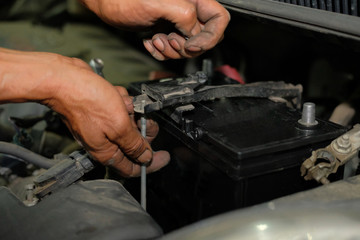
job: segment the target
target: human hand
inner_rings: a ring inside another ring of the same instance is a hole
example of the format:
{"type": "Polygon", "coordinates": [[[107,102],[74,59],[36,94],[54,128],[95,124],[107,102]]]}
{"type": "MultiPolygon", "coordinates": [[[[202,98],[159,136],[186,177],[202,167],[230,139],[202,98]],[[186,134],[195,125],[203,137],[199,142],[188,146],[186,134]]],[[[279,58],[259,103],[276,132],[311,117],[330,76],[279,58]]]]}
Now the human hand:
{"type": "Polygon", "coordinates": [[[47,105],[60,114],[73,135],[91,155],[95,159],[105,165],[114,167],[122,176],[131,177],[140,175],[140,163],[148,163],[147,172],[152,172],[157,170],[167,164],[170,159],[169,154],[165,151],[153,152],[149,144],[157,135],[159,128],[156,122],[149,120],[147,122],[147,135],[146,140],[142,137],[133,118],[134,114],[132,100],[128,95],[127,91],[122,87],[115,87],[93,72],[91,68],[84,62],[78,59],[61,57],[57,63],[51,64],[56,67],[53,71],[52,80],[56,82],[62,82],[58,86],[56,93],[49,99],[42,102],[47,105]]]}
{"type": "Polygon", "coordinates": [[[159,23],[159,20],[165,20],[173,23],[177,31],[169,34],[165,33],[157,33],[150,39],[144,39],[144,46],[157,60],[176,59],[186,57],[195,57],[215,46],[218,42],[222,40],[224,31],[230,19],[229,13],[215,0],[133,0],[129,1],[125,0],[80,0],[91,10],[107,23],[117,27],[139,29],[153,27],[159,23]]]}

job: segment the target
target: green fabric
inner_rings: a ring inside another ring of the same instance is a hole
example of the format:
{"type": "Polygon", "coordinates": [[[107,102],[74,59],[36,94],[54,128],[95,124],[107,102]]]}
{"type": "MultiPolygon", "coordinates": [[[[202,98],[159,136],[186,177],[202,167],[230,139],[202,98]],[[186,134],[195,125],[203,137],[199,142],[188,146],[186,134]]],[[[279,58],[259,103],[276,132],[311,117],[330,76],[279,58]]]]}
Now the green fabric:
{"type": "Polygon", "coordinates": [[[162,70],[162,65],[149,55],[133,47],[125,41],[122,41],[117,34],[109,31],[100,25],[93,25],[81,23],[66,23],[61,30],[56,28],[33,24],[29,21],[24,20],[20,21],[0,21],[0,46],[11,49],[52,52],[61,54],[67,56],[78,57],[87,62],[92,58],[100,58],[104,61],[105,65],[103,72],[107,80],[114,84],[126,86],[131,82],[144,80],[148,79],[149,72],[155,70],[162,70]]]}

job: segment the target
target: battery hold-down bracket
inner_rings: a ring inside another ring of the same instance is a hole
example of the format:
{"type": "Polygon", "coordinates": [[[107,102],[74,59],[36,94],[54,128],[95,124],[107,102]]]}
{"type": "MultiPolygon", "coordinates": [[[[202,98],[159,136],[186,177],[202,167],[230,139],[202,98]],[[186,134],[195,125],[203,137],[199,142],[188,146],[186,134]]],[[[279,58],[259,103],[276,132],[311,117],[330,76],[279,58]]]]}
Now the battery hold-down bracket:
{"type": "Polygon", "coordinates": [[[182,106],[196,102],[212,100],[227,97],[245,97],[268,98],[278,98],[291,99],[296,108],[300,109],[301,103],[302,85],[297,85],[289,84],[282,82],[273,82],[269,81],[265,82],[257,82],[246,84],[207,85],[206,84],[208,79],[206,74],[200,71],[193,74],[189,74],[185,77],[181,78],[169,78],[143,83],[141,87],[142,94],[134,97],[133,101],[134,107],[134,111],[142,114],[160,110],[170,106],[182,106]],[[145,106],[142,105],[145,100],[145,106]]]}

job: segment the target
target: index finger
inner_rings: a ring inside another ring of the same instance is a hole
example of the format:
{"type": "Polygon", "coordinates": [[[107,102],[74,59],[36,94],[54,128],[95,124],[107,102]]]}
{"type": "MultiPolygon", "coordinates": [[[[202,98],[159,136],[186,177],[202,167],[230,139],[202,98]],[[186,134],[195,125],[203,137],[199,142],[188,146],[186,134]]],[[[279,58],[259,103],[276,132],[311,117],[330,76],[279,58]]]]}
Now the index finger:
{"type": "Polygon", "coordinates": [[[197,16],[199,21],[203,24],[201,32],[190,38],[185,44],[185,48],[190,51],[205,51],[210,49],[216,45],[223,37],[224,32],[230,20],[230,14],[221,4],[216,1],[212,0],[190,0],[196,5],[197,11],[197,16]]]}

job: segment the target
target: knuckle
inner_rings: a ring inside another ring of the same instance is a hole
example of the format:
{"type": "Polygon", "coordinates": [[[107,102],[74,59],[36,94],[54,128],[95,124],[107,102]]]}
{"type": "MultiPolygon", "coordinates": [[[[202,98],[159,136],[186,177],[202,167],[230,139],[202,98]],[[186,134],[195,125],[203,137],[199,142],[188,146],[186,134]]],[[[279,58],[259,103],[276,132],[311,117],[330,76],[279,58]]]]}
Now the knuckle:
{"type": "Polygon", "coordinates": [[[197,14],[196,7],[192,4],[190,5],[182,12],[182,16],[180,16],[184,19],[189,20],[187,21],[192,21],[192,20],[197,18],[197,14]]]}
{"type": "Polygon", "coordinates": [[[146,147],[145,140],[145,139],[141,137],[134,141],[132,142],[127,151],[126,154],[130,156],[135,159],[136,159],[144,152],[146,147]]]}

